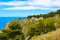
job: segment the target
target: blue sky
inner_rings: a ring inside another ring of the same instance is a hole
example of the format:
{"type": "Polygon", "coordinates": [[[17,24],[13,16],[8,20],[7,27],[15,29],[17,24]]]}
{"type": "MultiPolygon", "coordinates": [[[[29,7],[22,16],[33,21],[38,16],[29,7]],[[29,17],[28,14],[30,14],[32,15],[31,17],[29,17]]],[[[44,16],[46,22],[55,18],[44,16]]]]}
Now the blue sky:
{"type": "Polygon", "coordinates": [[[25,17],[29,15],[34,15],[46,13],[53,11],[57,11],[55,10],[60,9],[60,0],[0,0],[0,17],[25,17]]]}

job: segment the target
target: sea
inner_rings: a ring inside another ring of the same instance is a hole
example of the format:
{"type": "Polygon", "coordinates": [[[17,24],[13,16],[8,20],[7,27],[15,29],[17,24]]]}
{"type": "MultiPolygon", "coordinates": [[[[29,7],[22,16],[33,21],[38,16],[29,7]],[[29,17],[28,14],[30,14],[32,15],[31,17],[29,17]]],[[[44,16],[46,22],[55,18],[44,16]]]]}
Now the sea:
{"type": "Polygon", "coordinates": [[[16,20],[24,19],[26,17],[0,17],[0,30],[2,30],[6,25],[9,21],[16,20]]]}

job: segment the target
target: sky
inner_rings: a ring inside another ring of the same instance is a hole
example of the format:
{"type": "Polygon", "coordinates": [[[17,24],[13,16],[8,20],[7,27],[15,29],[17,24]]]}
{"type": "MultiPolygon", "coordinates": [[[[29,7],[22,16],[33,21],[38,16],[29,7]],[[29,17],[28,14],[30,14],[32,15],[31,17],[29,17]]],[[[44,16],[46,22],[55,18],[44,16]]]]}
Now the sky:
{"type": "Polygon", "coordinates": [[[42,14],[50,12],[55,11],[58,9],[60,9],[60,0],[0,0],[0,17],[25,17],[29,15],[35,15],[42,14]]]}

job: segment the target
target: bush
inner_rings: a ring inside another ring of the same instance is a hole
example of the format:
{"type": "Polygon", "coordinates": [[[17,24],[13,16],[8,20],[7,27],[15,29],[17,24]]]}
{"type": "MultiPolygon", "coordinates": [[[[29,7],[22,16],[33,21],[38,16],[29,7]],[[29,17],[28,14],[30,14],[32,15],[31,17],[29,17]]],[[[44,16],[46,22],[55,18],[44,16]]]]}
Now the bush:
{"type": "Polygon", "coordinates": [[[47,18],[44,22],[45,27],[45,31],[48,32],[55,30],[56,28],[54,25],[55,21],[54,18],[47,18]]]}
{"type": "Polygon", "coordinates": [[[8,38],[6,34],[4,33],[0,33],[0,40],[8,40],[8,38]]]}
{"type": "Polygon", "coordinates": [[[12,21],[9,23],[8,23],[7,27],[8,25],[8,29],[6,30],[2,30],[7,36],[9,39],[14,40],[24,40],[24,36],[22,32],[22,28],[18,20],[14,20],[12,21]],[[17,36],[17,37],[16,38],[16,36],[17,36]],[[19,39],[19,37],[20,37],[20,38],[19,39]]]}
{"type": "Polygon", "coordinates": [[[8,27],[13,30],[17,29],[21,29],[21,26],[18,20],[14,20],[12,21],[8,24],[8,27]]]}

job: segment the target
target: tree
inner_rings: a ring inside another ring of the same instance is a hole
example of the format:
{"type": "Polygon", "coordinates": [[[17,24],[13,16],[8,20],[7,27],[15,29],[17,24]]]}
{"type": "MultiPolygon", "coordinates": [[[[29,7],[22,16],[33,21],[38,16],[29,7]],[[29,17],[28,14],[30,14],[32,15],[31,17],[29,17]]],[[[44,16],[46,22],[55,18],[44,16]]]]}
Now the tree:
{"type": "Polygon", "coordinates": [[[8,29],[4,31],[3,29],[3,32],[6,33],[7,37],[12,40],[19,40],[19,36],[21,40],[24,40],[24,36],[22,32],[22,28],[19,22],[19,20],[15,20],[11,21],[10,23],[8,23],[7,27],[8,25],[8,29]],[[17,35],[18,38],[16,38],[17,35]]]}
{"type": "Polygon", "coordinates": [[[22,28],[18,20],[15,20],[11,21],[8,25],[9,29],[15,30],[18,29],[22,29],[22,28]]]}

